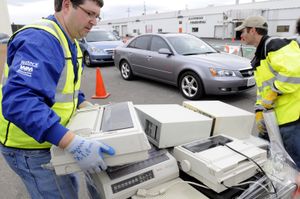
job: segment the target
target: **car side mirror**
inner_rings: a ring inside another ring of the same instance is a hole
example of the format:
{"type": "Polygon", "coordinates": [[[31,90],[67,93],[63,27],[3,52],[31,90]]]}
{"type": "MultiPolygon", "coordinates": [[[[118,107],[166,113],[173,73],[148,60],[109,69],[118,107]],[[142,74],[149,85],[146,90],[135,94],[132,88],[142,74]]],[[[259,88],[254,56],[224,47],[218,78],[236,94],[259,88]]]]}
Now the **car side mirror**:
{"type": "Polygon", "coordinates": [[[158,50],[158,53],[161,54],[172,55],[172,53],[169,49],[165,48],[162,48],[158,50]]]}

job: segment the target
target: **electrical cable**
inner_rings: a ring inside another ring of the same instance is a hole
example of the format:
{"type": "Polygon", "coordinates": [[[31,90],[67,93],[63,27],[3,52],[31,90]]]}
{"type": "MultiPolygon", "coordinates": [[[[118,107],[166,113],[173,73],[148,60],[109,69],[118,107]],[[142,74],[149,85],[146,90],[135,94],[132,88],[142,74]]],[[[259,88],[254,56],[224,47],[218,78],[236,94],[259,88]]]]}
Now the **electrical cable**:
{"type": "Polygon", "coordinates": [[[223,181],[220,183],[228,189],[231,188],[244,191],[247,189],[244,189],[237,186],[239,185],[229,186],[225,185],[223,181]]]}
{"type": "Polygon", "coordinates": [[[266,191],[269,193],[269,191],[266,186],[256,181],[248,181],[240,183],[239,183],[234,186],[238,186],[250,184],[255,184],[260,186],[266,191]]]}
{"type": "Polygon", "coordinates": [[[265,177],[269,180],[274,191],[275,192],[270,192],[268,191],[269,194],[275,194],[276,196],[277,197],[278,197],[276,188],[275,187],[272,181],[267,175],[260,165],[255,161],[251,158],[244,154],[234,149],[226,144],[223,145],[235,152],[245,157],[249,160],[251,161],[257,166],[264,176],[267,176],[265,177]]]}

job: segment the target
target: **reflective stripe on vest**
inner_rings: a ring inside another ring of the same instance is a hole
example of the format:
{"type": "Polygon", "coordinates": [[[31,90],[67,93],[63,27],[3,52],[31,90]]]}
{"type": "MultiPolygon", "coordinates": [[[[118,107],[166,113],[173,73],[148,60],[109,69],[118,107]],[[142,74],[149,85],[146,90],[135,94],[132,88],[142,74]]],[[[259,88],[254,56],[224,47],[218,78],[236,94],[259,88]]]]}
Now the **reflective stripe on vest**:
{"type": "MultiPolygon", "coordinates": [[[[55,103],[51,108],[61,119],[60,123],[65,126],[74,112],[77,106],[79,88],[80,88],[82,68],[82,54],[78,43],[75,39],[75,43],[77,47],[78,81],[74,84],[74,70],[69,47],[67,39],[62,31],[59,27],[55,22],[49,20],[43,19],[35,24],[26,26],[15,33],[13,37],[19,32],[25,29],[30,28],[42,29],[48,32],[57,38],[62,47],[64,54],[65,61],[65,65],[60,76],[57,86],[56,90],[55,99],[55,103]]],[[[50,148],[51,144],[46,142],[42,143],[39,143],[16,126],[4,119],[3,115],[1,114],[0,128],[0,142],[6,146],[11,147],[27,149],[37,149],[50,148]]],[[[7,80],[9,67],[6,65],[4,74],[2,80],[3,86],[7,80]]],[[[2,88],[0,94],[1,100],[2,102],[2,88]]],[[[1,109],[1,113],[2,113],[2,106],[0,105],[1,109]]]]}
{"type": "MultiPolygon", "coordinates": [[[[272,102],[266,100],[265,95],[271,90],[276,91],[279,95],[274,103],[274,109],[276,113],[277,119],[278,124],[280,125],[295,121],[295,120],[299,119],[300,113],[300,68],[299,70],[300,58],[299,60],[300,52],[299,47],[294,40],[290,42],[290,43],[276,51],[269,52],[265,59],[260,61],[260,66],[257,67],[255,73],[255,78],[257,82],[257,100],[255,108],[257,110],[263,110],[262,101],[267,104],[272,104],[272,102]]],[[[265,46],[267,46],[267,43],[271,41],[272,38],[267,40],[265,46]]]]}

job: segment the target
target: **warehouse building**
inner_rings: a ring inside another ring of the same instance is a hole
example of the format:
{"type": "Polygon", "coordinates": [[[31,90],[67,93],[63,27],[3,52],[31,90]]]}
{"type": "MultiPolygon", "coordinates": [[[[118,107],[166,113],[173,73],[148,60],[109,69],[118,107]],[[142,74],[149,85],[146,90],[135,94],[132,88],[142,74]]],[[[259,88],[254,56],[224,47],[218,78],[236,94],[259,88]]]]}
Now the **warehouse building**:
{"type": "Polygon", "coordinates": [[[9,14],[8,15],[7,1],[5,0],[0,0],[0,8],[1,12],[0,17],[1,18],[0,23],[0,33],[4,33],[10,35],[12,34],[12,31],[10,23],[9,14]]]}
{"type": "Polygon", "coordinates": [[[163,13],[152,14],[118,19],[101,21],[99,25],[102,28],[118,32],[120,36],[124,36],[128,35],[133,36],[145,33],[168,32],[179,32],[190,33],[200,37],[213,38],[231,38],[240,39],[240,32],[234,31],[234,28],[240,25],[245,18],[252,15],[259,15],[263,16],[267,19],[269,26],[269,35],[276,36],[288,37],[295,34],[295,25],[296,21],[300,16],[300,0],[276,0],[260,2],[255,2],[244,4],[239,4],[237,0],[235,5],[220,6],[216,7],[212,6],[204,8],[181,10],[163,13]]]}

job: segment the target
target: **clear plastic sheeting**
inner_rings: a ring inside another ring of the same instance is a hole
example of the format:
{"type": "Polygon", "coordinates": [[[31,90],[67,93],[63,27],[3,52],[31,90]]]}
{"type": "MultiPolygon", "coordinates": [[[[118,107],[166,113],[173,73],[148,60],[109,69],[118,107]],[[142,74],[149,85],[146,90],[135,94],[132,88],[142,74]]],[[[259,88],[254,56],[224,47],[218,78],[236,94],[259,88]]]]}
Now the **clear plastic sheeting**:
{"type": "Polygon", "coordinates": [[[297,188],[295,181],[296,177],[298,174],[295,164],[292,159],[289,155],[284,148],[278,126],[275,113],[272,111],[264,112],[264,118],[266,126],[270,140],[270,145],[268,159],[266,166],[265,164],[264,170],[267,176],[264,176],[255,182],[246,190],[237,198],[239,199],[287,199],[292,198],[294,192],[297,188]]]}
{"type": "Polygon", "coordinates": [[[101,197],[98,189],[97,188],[97,187],[93,179],[92,178],[91,174],[89,172],[85,172],[85,176],[87,191],[88,195],[90,199],[101,199],[101,197]]]}
{"type": "Polygon", "coordinates": [[[277,123],[276,116],[274,111],[266,111],[268,112],[264,112],[263,115],[265,122],[266,126],[270,141],[270,151],[272,156],[273,154],[273,158],[280,158],[282,157],[288,159],[288,161],[295,165],[295,164],[290,156],[286,151],[284,148],[278,125],[277,123]]]}
{"type": "Polygon", "coordinates": [[[268,178],[265,176],[256,181],[246,190],[237,198],[240,199],[288,199],[292,198],[292,195],[296,189],[297,185],[291,182],[286,182],[278,180],[268,178]],[[276,193],[271,183],[271,179],[276,191],[276,193]]]}
{"type": "Polygon", "coordinates": [[[283,145],[276,118],[275,112],[273,111],[269,111],[264,113],[264,118],[270,141],[270,155],[268,163],[266,169],[266,171],[269,175],[274,176],[282,181],[288,181],[295,182],[296,177],[298,173],[296,168],[297,168],[294,162],[290,156],[286,151],[283,145]]]}
{"type": "Polygon", "coordinates": [[[91,193],[93,193],[90,188],[93,185],[90,185],[91,183],[88,178],[88,174],[86,177],[85,173],[81,172],[76,173],[72,174],[68,174],[69,177],[62,175],[58,176],[57,174],[56,176],[53,170],[53,176],[55,177],[55,181],[56,185],[58,188],[58,193],[56,193],[48,195],[47,194],[42,198],[53,198],[55,194],[55,198],[58,194],[60,196],[56,198],[65,199],[97,199],[97,197],[93,197],[92,198],[91,193]]]}

